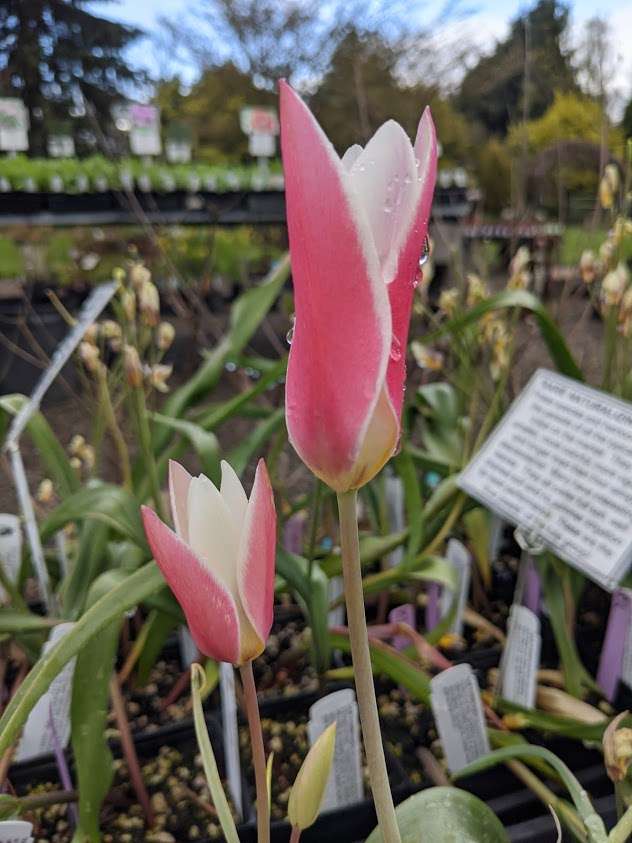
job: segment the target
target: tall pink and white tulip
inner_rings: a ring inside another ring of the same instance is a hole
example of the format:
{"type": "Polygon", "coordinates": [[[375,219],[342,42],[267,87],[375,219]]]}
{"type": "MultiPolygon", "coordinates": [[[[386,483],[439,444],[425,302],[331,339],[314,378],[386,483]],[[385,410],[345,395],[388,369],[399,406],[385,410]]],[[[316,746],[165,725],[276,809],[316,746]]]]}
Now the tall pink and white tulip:
{"type": "Polygon", "coordinates": [[[366,147],[352,146],[341,159],[309,110],[288,84],[281,82],[281,130],[287,212],[296,314],[286,385],[286,413],[289,438],[301,458],[315,474],[339,493],[358,488],[370,480],[392,456],[398,444],[405,383],[406,350],[411,309],[427,230],[436,174],[436,137],[429,109],[423,111],[414,147],[399,124],[390,120],[377,131],[366,147]]]}
{"type": "Polygon", "coordinates": [[[170,462],[169,483],[174,532],[148,507],[142,507],[142,517],[149,544],[155,559],[184,612],[193,638],[202,653],[217,660],[242,665],[256,657],[263,651],[272,624],[275,567],[276,517],[273,495],[264,460],[260,459],[249,500],[237,475],[226,461],[221,463],[221,483],[219,491],[204,474],[193,478],[178,462],[170,462]]]}

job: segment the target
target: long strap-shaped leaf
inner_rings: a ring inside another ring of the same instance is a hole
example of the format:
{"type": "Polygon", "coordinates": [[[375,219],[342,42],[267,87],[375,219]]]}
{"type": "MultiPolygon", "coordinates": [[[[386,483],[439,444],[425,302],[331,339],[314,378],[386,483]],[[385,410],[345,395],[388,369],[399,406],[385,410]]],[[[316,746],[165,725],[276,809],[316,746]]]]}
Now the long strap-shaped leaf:
{"type": "Polygon", "coordinates": [[[546,308],[536,296],[525,290],[505,290],[485,300],[466,312],[446,322],[438,329],[425,337],[423,341],[429,341],[438,336],[447,332],[456,332],[479,320],[488,313],[495,310],[516,307],[531,311],[535,317],[542,337],[553,361],[560,372],[583,382],[583,374],[566,343],[562,334],[546,308]]]}
{"type": "Polygon", "coordinates": [[[34,705],[60,671],[81,649],[91,638],[99,633],[115,619],[150,596],[164,586],[164,580],[155,562],[145,565],[123,581],[88,609],[69,632],[36,663],[5,710],[0,721],[0,756],[8,749],[16,739],[34,705]]]}

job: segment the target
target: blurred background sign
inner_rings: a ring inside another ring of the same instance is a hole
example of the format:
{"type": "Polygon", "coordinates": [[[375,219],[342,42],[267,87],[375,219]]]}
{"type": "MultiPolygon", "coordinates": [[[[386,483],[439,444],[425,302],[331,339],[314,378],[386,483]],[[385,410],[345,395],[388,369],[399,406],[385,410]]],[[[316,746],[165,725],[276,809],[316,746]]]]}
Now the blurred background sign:
{"type": "Polygon", "coordinates": [[[256,158],[273,157],[276,153],[276,143],[275,139],[279,132],[279,124],[276,110],[271,108],[249,107],[240,110],[240,124],[243,131],[249,138],[249,153],[256,158]]]}
{"type": "Polygon", "coordinates": [[[160,112],[157,107],[149,105],[132,104],[129,109],[130,128],[130,147],[133,154],[144,156],[155,156],[160,155],[162,149],[160,133],[160,112]]]}
{"type": "Polygon", "coordinates": [[[0,98],[0,150],[14,152],[28,150],[29,145],[28,138],[29,119],[28,112],[22,100],[15,98],[0,98]]]}

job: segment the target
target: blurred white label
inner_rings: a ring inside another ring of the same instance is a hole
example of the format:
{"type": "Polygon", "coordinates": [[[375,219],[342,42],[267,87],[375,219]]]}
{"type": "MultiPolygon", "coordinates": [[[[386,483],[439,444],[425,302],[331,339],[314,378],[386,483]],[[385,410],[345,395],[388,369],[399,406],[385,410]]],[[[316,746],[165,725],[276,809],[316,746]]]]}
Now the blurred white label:
{"type": "MultiPolygon", "coordinates": [[[[69,661],[59,674],[54,678],[48,689],[39,699],[33,708],[27,720],[16,756],[16,761],[23,761],[45,753],[54,752],[56,739],[63,750],[67,746],[71,733],[70,710],[73,677],[76,661],[76,657],[69,661]]],[[[47,653],[56,643],[74,627],[74,623],[62,623],[53,628],[43,648],[43,654],[47,653]]]]}
{"type": "Polygon", "coordinates": [[[224,747],[226,768],[229,790],[239,817],[243,817],[241,778],[236,696],[235,691],[234,670],[233,665],[221,662],[219,666],[220,672],[220,688],[224,747]]]}
{"type": "MultiPolygon", "coordinates": [[[[334,576],[329,579],[328,584],[328,601],[330,604],[344,596],[344,585],[342,576],[334,576]]],[[[328,617],[329,626],[340,626],[345,624],[345,607],[343,602],[329,610],[328,617]]]]}
{"type": "Polygon", "coordinates": [[[321,810],[328,810],[340,808],[361,802],[363,797],[360,732],[358,710],[354,690],[346,689],[328,695],[317,701],[309,710],[308,737],[312,745],[322,733],[331,723],[336,722],[336,741],[332,768],[321,810]]]}
{"type": "MultiPolygon", "coordinates": [[[[385,491],[390,531],[397,534],[405,529],[405,505],[404,486],[400,477],[396,476],[387,476],[385,482],[385,491]]],[[[404,554],[404,549],[401,545],[387,556],[387,563],[389,567],[394,567],[402,562],[404,554]]]]}
{"type": "Polygon", "coordinates": [[[503,698],[526,708],[533,708],[535,704],[537,685],[537,672],[539,667],[541,643],[539,618],[527,607],[515,604],[511,608],[508,626],[508,635],[501,665],[501,694],[503,698]]]}
{"type": "Polygon", "coordinates": [[[461,664],[443,671],[431,680],[431,705],[449,769],[452,774],[489,752],[489,745],[478,684],[471,666],[467,664],[461,664]]]}
{"type": "Polygon", "coordinates": [[[0,98],[0,150],[16,152],[28,150],[29,146],[28,138],[29,118],[29,113],[22,100],[15,98],[0,98]]]}
{"type": "MultiPolygon", "coordinates": [[[[454,567],[456,572],[458,587],[456,594],[456,613],[450,631],[455,634],[461,636],[463,632],[463,615],[466,605],[470,586],[472,557],[466,547],[457,539],[450,539],[447,546],[446,558],[454,567]]],[[[455,599],[455,594],[451,589],[444,587],[441,594],[440,605],[440,613],[442,618],[449,614],[455,599]]]]}
{"type": "MultiPolygon", "coordinates": [[[[16,584],[19,574],[21,562],[23,536],[19,516],[7,513],[0,513],[0,561],[8,578],[16,584]]],[[[4,590],[0,585],[0,599],[5,599],[6,595],[4,590]]]]}
{"type": "Polygon", "coordinates": [[[33,839],[31,836],[33,830],[33,826],[30,822],[14,820],[0,822],[0,843],[29,843],[33,839]]]}
{"type": "Polygon", "coordinates": [[[249,152],[252,157],[273,157],[276,153],[276,141],[273,135],[258,133],[249,134],[249,152]]]}

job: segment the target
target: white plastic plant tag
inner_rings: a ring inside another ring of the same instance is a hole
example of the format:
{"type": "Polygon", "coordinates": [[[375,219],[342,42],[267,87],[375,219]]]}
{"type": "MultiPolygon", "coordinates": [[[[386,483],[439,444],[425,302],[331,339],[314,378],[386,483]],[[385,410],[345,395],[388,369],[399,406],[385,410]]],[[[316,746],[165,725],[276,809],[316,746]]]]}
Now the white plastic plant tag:
{"type": "Polygon", "coordinates": [[[527,708],[534,708],[537,688],[537,672],[539,667],[541,643],[539,618],[527,607],[514,604],[511,608],[508,626],[508,635],[501,666],[501,696],[509,701],[527,708]]]}
{"type": "Polygon", "coordinates": [[[354,690],[345,689],[325,696],[312,705],[309,711],[308,737],[312,745],[327,727],[333,722],[337,723],[336,740],[332,770],[327,786],[321,810],[330,810],[356,804],[363,799],[360,732],[358,710],[354,690]]]}
{"type": "MultiPolygon", "coordinates": [[[[19,517],[13,514],[5,513],[0,513],[0,561],[7,576],[12,583],[16,583],[19,575],[22,553],[22,531],[19,517]]],[[[6,595],[4,590],[0,585],[0,599],[4,599],[6,595]]]]}
{"type": "Polygon", "coordinates": [[[198,658],[199,652],[197,646],[194,641],[187,626],[183,625],[178,628],[178,638],[180,653],[181,664],[184,669],[190,667],[198,658]]]}
{"type": "Polygon", "coordinates": [[[30,822],[14,820],[0,822],[0,843],[29,843],[33,840],[32,836],[33,827],[30,822]]]}
{"type": "Polygon", "coordinates": [[[230,794],[240,819],[243,817],[243,810],[238,729],[234,674],[234,667],[230,664],[220,662],[219,669],[220,691],[225,760],[227,777],[230,794]]]}
{"type": "Polygon", "coordinates": [[[490,751],[479,688],[471,666],[464,663],[445,670],[431,679],[431,703],[440,739],[442,743],[448,767],[451,773],[455,773],[490,751]]]}
{"type": "MultiPolygon", "coordinates": [[[[400,477],[396,476],[387,476],[385,480],[385,489],[386,501],[390,531],[394,533],[399,533],[405,529],[405,504],[404,485],[400,477]]],[[[394,567],[398,565],[402,562],[404,554],[404,549],[401,545],[386,556],[386,562],[389,567],[394,567]]]]}
{"type": "Polygon", "coordinates": [[[459,477],[458,484],[464,491],[521,529],[524,534],[537,537],[539,543],[610,591],[616,587],[632,561],[632,491],[629,484],[632,467],[632,404],[553,372],[540,368],[532,378],[485,443],[459,477]]]}
{"type": "MultiPolygon", "coordinates": [[[[446,557],[456,569],[458,585],[456,613],[450,631],[455,634],[461,636],[463,632],[463,615],[466,605],[470,586],[472,557],[466,547],[457,539],[450,539],[447,546],[446,557]]],[[[449,614],[455,598],[454,592],[444,586],[441,593],[440,604],[440,614],[442,618],[449,614]]]]}
{"type": "MultiPolygon", "coordinates": [[[[330,578],[328,582],[328,600],[330,604],[344,596],[344,585],[342,576],[336,576],[330,578]]],[[[345,621],[345,607],[343,601],[339,605],[331,609],[328,614],[328,622],[330,627],[344,625],[345,621]]]]}
{"type": "MultiPolygon", "coordinates": [[[[69,661],[59,674],[54,678],[48,689],[39,699],[31,711],[26,723],[16,756],[16,761],[24,761],[42,754],[54,752],[56,740],[62,749],[67,746],[71,733],[70,707],[72,688],[76,657],[69,661]]],[[[43,653],[47,652],[65,635],[74,627],[74,623],[60,623],[53,628],[43,648],[43,653]]]]}

